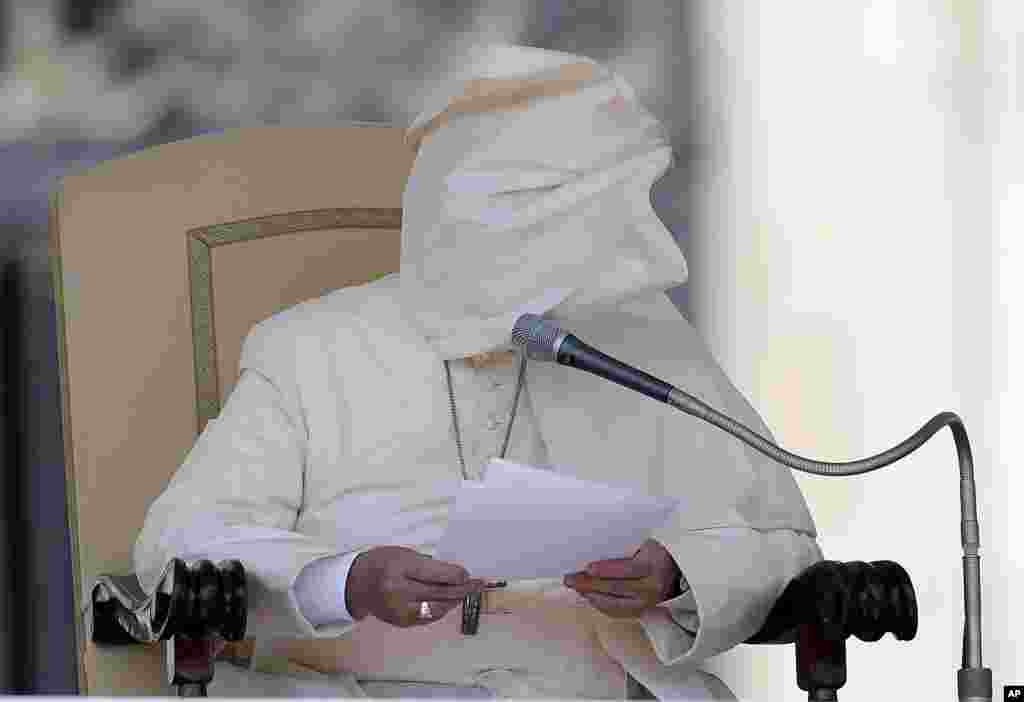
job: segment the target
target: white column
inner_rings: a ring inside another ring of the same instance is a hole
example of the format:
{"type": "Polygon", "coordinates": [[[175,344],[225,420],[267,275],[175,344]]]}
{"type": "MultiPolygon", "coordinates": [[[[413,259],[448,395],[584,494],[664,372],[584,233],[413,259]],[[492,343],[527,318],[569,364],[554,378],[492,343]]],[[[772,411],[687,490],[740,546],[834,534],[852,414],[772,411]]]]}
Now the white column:
{"type": "Polygon", "coordinates": [[[976,287],[991,295],[989,356],[982,357],[980,348],[962,378],[964,386],[973,387],[984,409],[982,432],[975,441],[979,443],[979,482],[987,474],[987,493],[978,496],[985,499],[988,517],[982,525],[982,574],[985,642],[984,663],[993,669],[996,699],[1002,694],[1002,685],[1024,681],[1024,639],[1020,632],[1024,614],[1019,595],[1024,589],[1024,552],[1019,534],[1024,533],[1024,453],[1020,441],[1024,395],[1024,375],[1019,364],[1024,355],[1024,193],[1024,96],[1021,86],[1024,75],[1024,8],[1018,0],[989,0],[981,23],[985,38],[983,49],[986,141],[991,167],[991,187],[987,202],[993,245],[988,254],[993,275],[987,286],[979,279],[976,287]],[[991,372],[982,376],[990,381],[971,386],[969,373],[972,366],[983,372],[986,363],[991,362],[991,372]]]}
{"type": "MultiPolygon", "coordinates": [[[[1020,260],[1002,252],[1021,230],[1020,159],[1020,95],[1015,96],[1016,135],[1010,137],[1010,112],[1002,111],[1004,146],[988,144],[984,53],[998,25],[1021,27],[1019,3],[996,0],[987,25],[981,4],[907,0],[899,2],[759,3],[700,3],[702,139],[709,157],[702,165],[698,223],[692,236],[691,301],[695,323],[737,385],[761,412],[782,446],[804,456],[840,462],[872,455],[901,442],[938,412],[951,410],[963,417],[974,451],[981,525],[985,663],[993,668],[997,687],[1022,675],[1008,619],[1010,593],[1024,586],[1008,534],[1007,496],[1014,478],[1009,443],[1013,438],[1010,373],[1001,345],[1014,311],[1023,312],[1001,286],[1024,275],[1020,260]]],[[[920,624],[915,641],[848,642],[848,680],[840,695],[850,699],[952,699],[960,661],[963,612],[957,459],[950,431],[945,428],[919,450],[890,467],[855,479],[796,475],[816,518],[825,557],[836,560],[896,560],[908,570],[917,590],[920,624]]],[[[742,646],[714,663],[741,699],[805,700],[796,685],[792,648],[742,646]]],[[[1004,73],[996,81],[1004,98],[1015,83],[1004,73]]]]}

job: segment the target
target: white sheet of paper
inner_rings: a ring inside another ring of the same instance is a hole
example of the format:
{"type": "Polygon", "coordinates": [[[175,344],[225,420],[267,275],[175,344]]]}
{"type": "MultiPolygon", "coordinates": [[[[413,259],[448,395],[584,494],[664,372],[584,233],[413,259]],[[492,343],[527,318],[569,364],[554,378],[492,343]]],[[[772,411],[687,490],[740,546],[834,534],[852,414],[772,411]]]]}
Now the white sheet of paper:
{"type": "Polygon", "coordinates": [[[631,556],[656,527],[661,526],[678,505],[678,499],[653,497],[624,488],[586,481],[554,472],[494,458],[488,465],[483,482],[464,482],[457,492],[449,513],[449,521],[435,552],[435,558],[463,565],[473,577],[516,579],[558,577],[580,570],[592,561],[631,556]]]}

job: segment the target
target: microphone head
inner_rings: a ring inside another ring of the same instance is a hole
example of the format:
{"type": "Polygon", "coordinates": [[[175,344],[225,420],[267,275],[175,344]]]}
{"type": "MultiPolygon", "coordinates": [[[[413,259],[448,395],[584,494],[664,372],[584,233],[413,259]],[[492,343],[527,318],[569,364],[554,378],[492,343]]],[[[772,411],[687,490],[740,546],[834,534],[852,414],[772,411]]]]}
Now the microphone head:
{"type": "Polygon", "coordinates": [[[512,332],[512,342],[523,347],[528,358],[539,361],[556,362],[558,350],[567,334],[558,325],[535,314],[523,314],[517,319],[512,332]]]}

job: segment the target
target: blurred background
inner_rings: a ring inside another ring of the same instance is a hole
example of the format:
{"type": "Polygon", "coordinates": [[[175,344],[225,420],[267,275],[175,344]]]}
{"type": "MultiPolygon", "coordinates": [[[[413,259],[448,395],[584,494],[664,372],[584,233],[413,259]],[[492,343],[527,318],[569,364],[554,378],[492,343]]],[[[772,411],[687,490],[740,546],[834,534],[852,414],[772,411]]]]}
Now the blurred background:
{"type": "MultiPolygon", "coordinates": [[[[715,0],[418,2],[393,0],[214,2],[194,0],[9,0],[0,3],[0,391],[1,434],[0,531],[0,567],[0,691],[71,694],[77,690],[54,308],[47,245],[47,199],[62,173],[154,145],[231,127],[270,124],[326,126],[352,120],[409,124],[430,91],[475,43],[503,41],[581,53],[614,66],[669,129],[678,165],[655,186],[651,198],[688,258],[691,280],[669,293],[786,449],[825,460],[857,459],[896,445],[941,410],[955,411],[964,419],[974,450],[981,521],[985,659],[998,685],[1024,681],[1024,653],[1014,637],[1024,614],[1010,594],[1024,588],[1024,557],[1009,535],[1024,528],[1010,500],[1021,497],[1013,406],[1023,398],[1020,377],[1008,360],[1020,356],[1021,296],[1015,294],[1024,230],[1021,120],[1024,13],[1016,0],[939,0],[725,3],[715,0]]],[[[921,626],[914,643],[851,644],[845,699],[950,698],[959,661],[962,611],[956,455],[946,429],[916,453],[883,472],[843,480],[797,476],[814,513],[826,557],[838,560],[896,560],[909,570],[918,592],[921,626]]],[[[806,699],[796,687],[792,647],[745,647],[711,664],[739,695],[753,699],[806,699]]]]}

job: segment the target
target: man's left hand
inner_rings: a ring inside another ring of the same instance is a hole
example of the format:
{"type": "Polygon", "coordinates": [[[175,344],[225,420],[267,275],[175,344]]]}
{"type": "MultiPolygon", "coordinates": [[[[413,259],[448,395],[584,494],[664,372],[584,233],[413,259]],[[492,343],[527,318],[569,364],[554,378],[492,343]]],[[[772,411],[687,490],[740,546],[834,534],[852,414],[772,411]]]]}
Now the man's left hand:
{"type": "Polygon", "coordinates": [[[649,538],[633,557],[596,561],[589,564],[584,571],[568,574],[563,579],[564,584],[579,593],[598,610],[612,618],[635,618],[664,601],[680,595],[679,584],[681,572],[670,553],[657,541],[649,538]]]}

